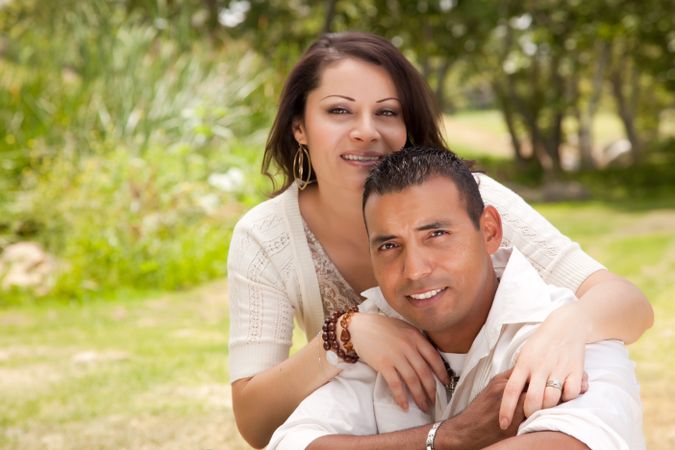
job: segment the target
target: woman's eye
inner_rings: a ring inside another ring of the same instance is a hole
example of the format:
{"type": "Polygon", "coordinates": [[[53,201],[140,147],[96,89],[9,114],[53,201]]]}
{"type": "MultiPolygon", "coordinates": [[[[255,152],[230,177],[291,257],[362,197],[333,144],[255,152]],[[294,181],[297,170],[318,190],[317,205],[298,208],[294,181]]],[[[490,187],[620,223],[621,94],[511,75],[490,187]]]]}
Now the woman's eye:
{"type": "Polygon", "coordinates": [[[394,117],[398,115],[398,113],[397,111],[386,109],[388,110],[383,110],[378,113],[378,115],[383,116],[390,117],[394,117]]]}
{"type": "Polygon", "coordinates": [[[348,114],[349,112],[346,108],[340,107],[336,107],[329,109],[328,113],[329,112],[331,114],[335,114],[339,115],[348,114]]]}

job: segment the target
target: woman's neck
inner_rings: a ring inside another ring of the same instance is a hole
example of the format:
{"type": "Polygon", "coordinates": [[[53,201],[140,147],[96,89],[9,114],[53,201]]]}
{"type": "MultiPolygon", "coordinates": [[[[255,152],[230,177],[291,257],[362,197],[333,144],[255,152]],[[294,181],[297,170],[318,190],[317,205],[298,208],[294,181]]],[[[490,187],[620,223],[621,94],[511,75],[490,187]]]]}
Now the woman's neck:
{"type": "Polygon", "coordinates": [[[355,231],[361,230],[365,236],[365,227],[363,219],[361,204],[363,194],[359,191],[344,189],[331,189],[329,186],[323,189],[319,186],[315,184],[311,189],[301,193],[301,211],[305,218],[307,211],[311,215],[322,218],[321,222],[327,223],[343,229],[349,229],[355,235],[359,235],[355,231]],[[303,209],[303,200],[306,200],[305,204],[303,209]],[[302,200],[302,196],[307,197],[302,200]]]}

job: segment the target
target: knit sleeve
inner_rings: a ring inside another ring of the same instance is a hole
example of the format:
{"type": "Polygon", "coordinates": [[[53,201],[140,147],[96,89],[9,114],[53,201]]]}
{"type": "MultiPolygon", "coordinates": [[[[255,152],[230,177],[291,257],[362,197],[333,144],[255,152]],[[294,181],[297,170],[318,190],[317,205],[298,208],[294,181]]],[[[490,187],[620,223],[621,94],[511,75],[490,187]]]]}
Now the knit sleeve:
{"type": "Polygon", "coordinates": [[[228,297],[230,314],[229,359],[229,372],[231,382],[254,375],[278,364],[287,358],[292,341],[294,303],[290,300],[295,294],[291,275],[293,262],[289,248],[289,235],[281,226],[278,214],[262,214],[252,211],[241,219],[233,231],[228,258],[228,297]]]}
{"type": "Polygon", "coordinates": [[[485,204],[494,206],[501,215],[503,230],[503,239],[502,246],[514,246],[526,257],[547,283],[568,288],[575,292],[585,279],[596,271],[605,267],[585,253],[578,244],[564,235],[540,214],[531,207],[517,194],[503,185],[483,174],[477,174],[478,185],[485,204]]]}

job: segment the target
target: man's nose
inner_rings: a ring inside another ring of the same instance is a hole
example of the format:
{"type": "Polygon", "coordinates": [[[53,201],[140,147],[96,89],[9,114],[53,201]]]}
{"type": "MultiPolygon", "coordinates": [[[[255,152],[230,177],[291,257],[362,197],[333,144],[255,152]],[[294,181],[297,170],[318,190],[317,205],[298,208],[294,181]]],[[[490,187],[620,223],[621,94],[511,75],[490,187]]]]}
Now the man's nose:
{"type": "Polygon", "coordinates": [[[407,278],[411,280],[417,280],[422,279],[430,274],[432,270],[432,266],[429,260],[426,256],[424,252],[415,247],[406,249],[406,254],[404,262],[404,273],[407,278]]]}

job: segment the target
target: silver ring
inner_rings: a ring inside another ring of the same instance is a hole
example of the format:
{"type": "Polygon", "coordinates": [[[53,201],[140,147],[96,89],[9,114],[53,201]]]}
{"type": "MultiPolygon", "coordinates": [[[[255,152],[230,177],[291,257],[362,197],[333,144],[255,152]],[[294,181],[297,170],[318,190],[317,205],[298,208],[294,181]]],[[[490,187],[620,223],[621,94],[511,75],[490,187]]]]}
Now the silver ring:
{"type": "Polygon", "coordinates": [[[549,387],[560,390],[562,391],[563,385],[560,379],[549,379],[546,383],[545,387],[549,387]]]}

